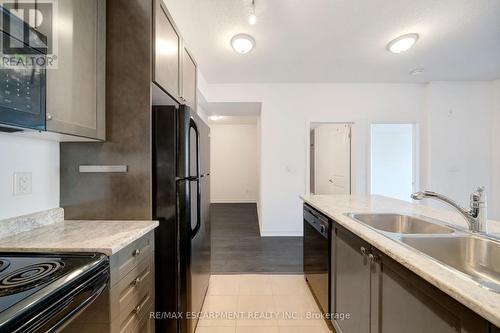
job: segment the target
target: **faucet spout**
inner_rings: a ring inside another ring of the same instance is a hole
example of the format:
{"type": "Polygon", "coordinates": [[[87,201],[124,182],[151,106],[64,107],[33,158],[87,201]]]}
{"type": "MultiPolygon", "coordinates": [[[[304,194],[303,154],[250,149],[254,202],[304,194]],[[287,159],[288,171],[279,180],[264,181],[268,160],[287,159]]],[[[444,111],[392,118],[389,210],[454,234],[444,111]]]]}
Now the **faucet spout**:
{"type": "Polygon", "coordinates": [[[470,209],[465,209],[453,200],[441,194],[431,191],[416,192],[411,195],[412,200],[422,200],[428,198],[437,200],[443,202],[456,209],[464,218],[467,222],[471,232],[487,232],[487,214],[486,195],[483,187],[481,187],[471,194],[470,209]]]}

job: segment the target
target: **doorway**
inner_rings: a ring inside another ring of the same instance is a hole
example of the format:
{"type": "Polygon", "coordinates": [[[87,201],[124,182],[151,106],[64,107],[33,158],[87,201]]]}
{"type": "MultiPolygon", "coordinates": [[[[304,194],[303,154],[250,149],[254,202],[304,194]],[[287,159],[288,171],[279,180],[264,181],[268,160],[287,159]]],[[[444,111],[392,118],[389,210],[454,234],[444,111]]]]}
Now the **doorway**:
{"type": "Polygon", "coordinates": [[[341,123],[311,123],[310,140],[310,192],[314,194],[351,194],[351,124],[341,123]]]}
{"type": "Polygon", "coordinates": [[[416,167],[416,155],[415,124],[371,124],[371,146],[370,169],[370,193],[389,197],[407,201],[410,201],[410,195],[415,191],[416,167]]]}

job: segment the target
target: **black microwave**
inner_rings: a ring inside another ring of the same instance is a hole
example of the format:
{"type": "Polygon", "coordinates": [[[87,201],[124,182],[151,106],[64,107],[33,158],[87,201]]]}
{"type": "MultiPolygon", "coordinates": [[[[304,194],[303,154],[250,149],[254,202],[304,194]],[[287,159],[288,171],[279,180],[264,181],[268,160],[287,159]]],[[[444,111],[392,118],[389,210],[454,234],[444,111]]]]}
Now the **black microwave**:
{"type": "Polygon", "coordinates": [[[0,131],[7,132],[12,132],[27,129],[42,131],[46,130],[46,65],[43,59],[46,55],[43,48],[31,47],[34,35],[38,40],[42,35],[0,5],[2,24],[0,24],[1,41],[0,57],[0,131]],[[17,54],[13,51],[12,46],[22,49],[22,54],[17,54]],[[41,63],[33,63],[34,58],[42,59],[41,63]]]}

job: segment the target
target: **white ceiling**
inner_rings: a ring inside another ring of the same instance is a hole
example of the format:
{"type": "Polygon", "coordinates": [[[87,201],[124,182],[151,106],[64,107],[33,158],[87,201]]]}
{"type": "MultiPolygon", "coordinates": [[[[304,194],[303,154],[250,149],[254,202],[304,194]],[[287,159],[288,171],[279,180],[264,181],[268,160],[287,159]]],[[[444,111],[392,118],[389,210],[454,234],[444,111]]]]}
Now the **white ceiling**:
{"type": "Polygon", "coordinates": [[[258,23],[254,26],[248,25],[248,13],[251,0],[164,0],[198,62],[201,71],[209,83],[365,82],[421,82],[441,80],[492,80],[500,77],[500,0],[255,0],[258,23]],[[397,55],[387,52],[385,47],[390,40],[402,34],[412,32],[420,33],[420,39],[410,51],[397,55]],[[236,33],[250,33],[256,40],[256,48],[247,55],[236,54],[230,47],[229,41],[236,33]],[[420,67],[425,68],[425,73],[419,76],[408,75],[411,70],[420,67]]]}

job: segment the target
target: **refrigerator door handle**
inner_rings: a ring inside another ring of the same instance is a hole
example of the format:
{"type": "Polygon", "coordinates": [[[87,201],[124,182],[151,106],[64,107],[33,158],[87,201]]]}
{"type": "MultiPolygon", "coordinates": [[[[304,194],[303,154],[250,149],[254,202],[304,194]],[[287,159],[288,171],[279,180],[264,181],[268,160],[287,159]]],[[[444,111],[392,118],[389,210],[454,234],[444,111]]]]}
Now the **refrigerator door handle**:
{"type": "Polygon", "coordinates": [[[201,193],[200,170],[200,136],[198,128],[196,123],[193,118],[190,118],[190,122],[189,126],[195,131],[196,137],[196,176],[190,176],[190,181],[197,181],[197,200],[196,204],[197,208],[197,222],[195,228],[191,230],[191,238],[194,238],[199,231],[201,226],[201,201],[202,203],[201,193]]]}

